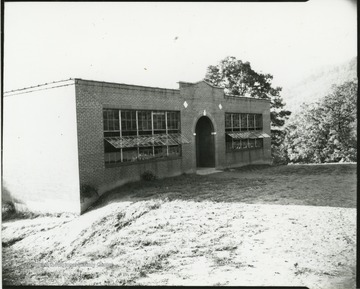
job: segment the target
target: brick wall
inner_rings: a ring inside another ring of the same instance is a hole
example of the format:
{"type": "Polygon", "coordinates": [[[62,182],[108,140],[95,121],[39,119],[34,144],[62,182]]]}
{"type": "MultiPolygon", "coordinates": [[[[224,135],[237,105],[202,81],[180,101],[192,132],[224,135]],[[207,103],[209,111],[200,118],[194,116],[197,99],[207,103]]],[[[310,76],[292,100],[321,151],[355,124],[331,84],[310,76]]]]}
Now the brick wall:
{"type": "MultiPolygon", "coordinates": [[[[222,168],[243,165],[251,163],[270,163],[270,140],[264,140],[264,148],[255,150],[231,153],[225,153],[225,112],[263,113],[264,132],[270,134],[270,116],[269,112],[270,106],[269,101],[243,98],[224,97],[223,89],[213,87],[203,81],[194,84],[179,82],[180,90],[145,87],[130,85],[91,81],[76,79],[76,96],[78,139],[80,178],[80,184],[89,184],[98,188],[99,194],[130,181],[139,180],[143,171],[150,170],[160,177],[173,176],[183,173],[192,173],[196,171],[196,158],[195,129],[198,119],[205,115],[211,119],[216,133],[214,137],[215,141],[215,163],[217,168],[222,168]],[[176,110],[181,112],[181,132],[191,143],[182,145],[182,158],[167,160],[152,160],[144,162],[120,164],[115,167],[105,168],[103,140],[103,119],[102,112],[103,108],[165,110],[176,110]],[[183,105],[186,100],[187,108],[183,105]],[[220,103],[223,108],[218,108],[220,103]]],[[[83,203],[82,210],[84,210],[88,204],[83,203]]]]}
{"type": "MultiPolygon", "coordinates": [[[[184,126],[189,133],[188,135],[195,133],[196,124],[199,118],[206,114],[211,120],[214,126],[215,133],[215,160],[216,168],[220,169],[230,167],[235,167],[243,165],[258,163],[267,164],[271,163],[271,147],[269,138],[264,139],[264,143],[263,148],[250,150],[231,152],[227,153],[225,143],[225,112],[238,113],[259,113],[263,115],[263,131],[270,135],[270,102],[265,100],[241,97],[230,97],[224,96],[223,89],[212,86],[204,82],[200,82],[195,84],[180,83],[180,92],[182,99],[188,103],[188,107],[183,109],[182,114],[184,121],[184,126]],[[219,106],[221,103],[221,109],[219,106]]],[[[195,141],[193,141],[189,154],[192,154],[192,166],[196,167],[196,160],[195,141]]]]}
{"type": "MultiPolygon", "coordinates": [[[[246,98],[230,97],[226,97],[227,101],[225,107],[226,112],[241,113],[258,113],[263,115],[263,131],[269,135],[271,135],[270,126],[270,102],[267,100],[256,99],[246,98]]],[[[263,147],[260,149],[254,149],[241,151],[225,152],[225,160],[224,167],[237,167],[241,165],[254,164],[271,164],[272,161],[271,156],[271,138],[263,138],[263,147]]],[[[225,139],[225,136],[222,138],[225,139]]]]}
{"type": "MultiPolygon", "coordinates": [[[[103,117],[102,112],[103,108],[134,109],[173,110],[181,111],[182,105],[178,90],[173,90],[135,86],[130,85],[106,83],[91,81],[87,81],[78,79],[76,82],[76,94],[78,137],[80,175],[80,182],[83,184],[89,184],[98,188],[99,195],[126,182],[139,180],[142,173],[147,170],[153,171],[159,177],[173,176],[189,171],[189,167],[184,160],[186,157],[169,160],[150,161],[128,164],[129,163],[120,164],[115,167],[105,167],[103,140],[103,117]]],[[[183,145],[184,149],[188,144],[183,145]]],[[[87,205],[83,205],[84,210],[87,205]]]]}

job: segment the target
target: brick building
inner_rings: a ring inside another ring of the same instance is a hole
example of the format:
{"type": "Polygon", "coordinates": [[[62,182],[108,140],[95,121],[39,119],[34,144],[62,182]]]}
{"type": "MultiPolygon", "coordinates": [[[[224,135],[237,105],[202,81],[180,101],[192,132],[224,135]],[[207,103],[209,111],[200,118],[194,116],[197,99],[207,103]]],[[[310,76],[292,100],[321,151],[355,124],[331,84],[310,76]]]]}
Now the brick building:
{"type": "Polygon", "coordinates": [[[257,163],[271,163],[270,134],[270,100],[225,95],[222,88],[212,86],[204,81],[193,83],[179,82],[179,89],[167,89],[76,79],[72,79],[29,88],[6,92],[4,98],[3,181],[10,193],[25,206],[33,210],[82,212],[103,193],[127,182],[139,180],[144,172],[150,171],[160,178],[179,175],[183,173],[195,173],[198,167],[211,167],[222,169],[257,163]],[[80,189],[88,186],[96,188],[98,194],[80,195],[80,189]]]}

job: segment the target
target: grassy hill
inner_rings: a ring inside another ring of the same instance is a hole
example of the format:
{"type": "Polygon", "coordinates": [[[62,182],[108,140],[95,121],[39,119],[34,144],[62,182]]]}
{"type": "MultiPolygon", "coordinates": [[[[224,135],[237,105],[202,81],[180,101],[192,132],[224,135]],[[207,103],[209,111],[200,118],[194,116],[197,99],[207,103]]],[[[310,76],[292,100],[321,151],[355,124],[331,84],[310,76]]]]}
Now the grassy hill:
{"type": "Polygon", "coordinates": [[[56,217],[47,216],[30,219],[8,220],[2,224],[3,285],[178,285],[307,286],[311,288],[355,288],[356,242],[356,164],[328,165],[256,166],[234,169],[207,176],[187,175],[149,182],[141,182],[129,184],[105,194],[88,212],[79,217],[65,215],[56,217]]]}
{"type": "Polygon", "coordinates": [[[294,112],[298,111],[302,103],[311,103],[316,101],[323,97],[331,91],[332,85],[340,85],[346,81],[351,80],[357,77],[357,57],[354,57],[349,61],[341,65],[331,66],[323,68],[291,87],[283,90],[283,97],[286,104],[286,108],[294,112]]]}

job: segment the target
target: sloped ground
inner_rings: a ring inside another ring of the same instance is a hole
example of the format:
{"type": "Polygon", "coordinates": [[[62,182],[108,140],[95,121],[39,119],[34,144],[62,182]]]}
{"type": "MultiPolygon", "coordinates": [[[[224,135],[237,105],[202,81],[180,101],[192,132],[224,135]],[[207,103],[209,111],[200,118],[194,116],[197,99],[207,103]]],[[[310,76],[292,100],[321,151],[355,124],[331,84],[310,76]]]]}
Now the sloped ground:
{"type": "Polygon", "coordinates": [[[310,288],[355,288],[356,236],[356,165],[323,165],[321,166],[251,167],[205,176],[191,175],[145,183],[129,184],[104,196],[94,208],[80,217],[40,218],[7,222],[3,223],[2,235],[3,249],[3,282],[10,285],[203,285],[268,285],[289,286],[304,285],[310,288]]]}

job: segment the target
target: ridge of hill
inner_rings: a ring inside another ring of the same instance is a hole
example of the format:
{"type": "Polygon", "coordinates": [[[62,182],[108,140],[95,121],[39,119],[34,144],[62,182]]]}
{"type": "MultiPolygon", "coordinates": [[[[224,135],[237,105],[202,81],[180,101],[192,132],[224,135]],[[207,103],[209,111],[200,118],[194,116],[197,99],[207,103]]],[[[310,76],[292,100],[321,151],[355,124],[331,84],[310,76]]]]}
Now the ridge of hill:
{"type": "Polygon", "coordinates": [[[340,85],[347,81],[349,81],[357,78],[357,56],[348,61],[340,65],[336,65],[324,67],[292,86],[283,90],[283,97],[286,104],[286,109],[287,109],[293,112],[297,112],[303,103],[313,103],[326,96],[330,92],[333,85],[340,85]]]}

